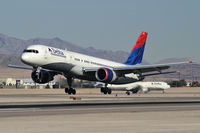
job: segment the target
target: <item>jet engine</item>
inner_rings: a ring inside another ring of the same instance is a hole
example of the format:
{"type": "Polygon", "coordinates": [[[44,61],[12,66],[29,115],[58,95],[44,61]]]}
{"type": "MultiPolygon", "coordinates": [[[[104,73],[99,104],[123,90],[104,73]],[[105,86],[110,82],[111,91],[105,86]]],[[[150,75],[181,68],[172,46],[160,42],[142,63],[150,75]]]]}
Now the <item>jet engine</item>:
{"type": "Polygon", "coordinates": [[[142,90],[144,93],[148,93],[150,90],[150,88],[143,87],[142,90]]]}
{"type": "Polygon", "coordinates": [[[105,83],[110,83],[116,80],[117,77],[115,72],[112,70],[108,68],[101,68],[97,70],[95,74],[97,80],[98,80],[105,83]]]}
{"type": "Polygon", "coordinates": [[[49,72],[45,70],[34,70],[31,75],[33,81],[40,84],[48,83],[48,82],[53,80],[54,78],[53,79],[54,75],[53,75],[49,72]]]}

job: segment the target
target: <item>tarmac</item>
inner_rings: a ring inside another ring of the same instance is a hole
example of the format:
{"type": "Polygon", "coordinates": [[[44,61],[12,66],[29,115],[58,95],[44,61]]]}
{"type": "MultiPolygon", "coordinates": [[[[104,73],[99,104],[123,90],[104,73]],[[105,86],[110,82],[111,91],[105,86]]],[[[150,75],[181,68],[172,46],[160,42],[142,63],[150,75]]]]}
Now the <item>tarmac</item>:
{"type": "Polygon", "coordinates": [[[99,89],[77,89],[78,94],[74,96],[65,95],[63,89],[51,90],[53,89],[43,90],[34,89],[30,90],[18,89],[20,90],[2,89],[0,91],[0,133],[45,133],[43,132],[53,133],[57,132],[62,133],[118,133],[148,133],[146,132],[155,133],[186,133],[190,132],[195,133],[200,133],[200,88],[171,88],[165,92],[167,93],[157,92],[152,92],[145,94],[139,94],[127,96],[122,92],[114,92],[110,95],[104,95],[99,93],[99,89]]]}

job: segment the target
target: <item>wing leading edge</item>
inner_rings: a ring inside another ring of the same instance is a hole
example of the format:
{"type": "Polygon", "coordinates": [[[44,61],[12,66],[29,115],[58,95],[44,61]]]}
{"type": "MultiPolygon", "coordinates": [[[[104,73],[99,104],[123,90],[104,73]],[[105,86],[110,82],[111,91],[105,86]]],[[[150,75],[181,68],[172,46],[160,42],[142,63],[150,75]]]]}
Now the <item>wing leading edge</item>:
{"type": "Polygon", "coordinates": [[[12,68],[23,69],[29,70],[33,70],[33,67],[28,66],[24,66],[14,65],[9,64],[8,67],[12,68]]]}

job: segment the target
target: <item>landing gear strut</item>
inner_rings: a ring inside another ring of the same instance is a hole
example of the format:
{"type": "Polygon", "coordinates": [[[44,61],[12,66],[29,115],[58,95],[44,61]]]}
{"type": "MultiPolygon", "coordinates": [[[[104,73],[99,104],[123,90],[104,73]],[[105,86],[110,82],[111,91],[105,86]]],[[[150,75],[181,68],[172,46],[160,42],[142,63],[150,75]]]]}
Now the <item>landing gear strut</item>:
{"type": "Polygon", "coordinates": [[[75,95],[76,94],[76,90],[71,87],[72,85],[72,77],[68,77],[67,80],[69,88],[65,88],[65,93],[71,95],[71,94],[75,95]]]}
{"type": "Polygon", "coordinates": [[[125,93],[128,95],[130,95],[130,92],[128,91],[125,93]]]}

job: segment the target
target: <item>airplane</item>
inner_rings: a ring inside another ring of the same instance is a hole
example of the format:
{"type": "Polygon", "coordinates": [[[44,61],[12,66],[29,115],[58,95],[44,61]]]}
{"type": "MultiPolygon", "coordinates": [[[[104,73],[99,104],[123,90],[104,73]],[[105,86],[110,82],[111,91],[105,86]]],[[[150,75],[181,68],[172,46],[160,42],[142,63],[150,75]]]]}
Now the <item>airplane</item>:
{"type": "Polygon", "coordinates": [[[144,92],[145,93],[146,93],[152,90],[160,90],[164,92],[166,89],[170,88],[170,85],[166,84],[168,83],[162,82],[136,82],[132,83],[126,84],[117,85],[109,84],[108,83],[107,88],[102,87],[101,90],[102,93],[107,94],[111,94],[113,90],[114,91],[126,91],[126,94],[129,96],[131,91],[134,95],[134,93],[138,93],[140,90],[144,92]]]}
{"type": "Polygon", "coordinates": [[[141,65],[142,60],[148,33],[146,32],[142,32],[130,54],[126,62],[124,63],[119,63],[112,61],[82,54],[79,53],[43,45],[31,45],[26,48],[21,55],[21,61],[25,64],[30,65],[28,66],[8,65],[8,67],[15,68],[23,69],[32,70],[31,76],[34,82],[41,84],[47,83],[53,80],[55,75],[59,74],[63,75],[67,78],[68,88],[65,88],[65,93],[76,95],[76,90],[72,87],[72,83],[73,79],[79,79],[83,80],[104,82],[106,88],[108,83],[113,84],[125,84],[134,82],[141,81],[147,76],[157,75],[162,74],[174,73],[175,72],[163,72],[163,70],[170,68],[170,66],[179,64],[188,63],[188,62],[171,63],[167,64],[145,65],[141,65]]]}

